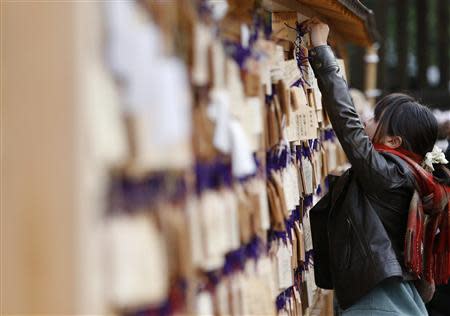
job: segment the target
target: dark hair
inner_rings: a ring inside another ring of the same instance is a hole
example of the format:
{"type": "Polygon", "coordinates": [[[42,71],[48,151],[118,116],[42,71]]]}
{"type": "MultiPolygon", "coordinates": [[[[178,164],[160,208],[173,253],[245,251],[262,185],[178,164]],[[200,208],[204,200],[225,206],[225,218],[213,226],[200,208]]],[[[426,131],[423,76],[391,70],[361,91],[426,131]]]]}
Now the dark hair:
{"type": "Polygon", "coordinates": [[[379,124],[374,139],[378,141],[385,136],[399,136],[403,139],[401,147],[405,149],[413,152],[423,157],[428,152],[432,151],[434,145],[437,139],[438,128],[438,124],[436,119],[430,110],[426,107],[420,104],[410,96],[398,93],[388,95],[379,101],[376,106],[374,111],[375,121],[379,124]]]}

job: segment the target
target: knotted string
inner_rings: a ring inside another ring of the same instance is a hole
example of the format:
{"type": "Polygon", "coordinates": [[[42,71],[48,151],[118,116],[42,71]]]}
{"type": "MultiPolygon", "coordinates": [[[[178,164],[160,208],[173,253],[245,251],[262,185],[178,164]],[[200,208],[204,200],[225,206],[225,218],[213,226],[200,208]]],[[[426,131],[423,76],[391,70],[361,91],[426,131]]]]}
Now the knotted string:
{"type": "MultiPolygon", "coordinates": [[[[296,39],[293,44],[295,48],[295,56],[297,63],[297,65],[300,70],[302,74],[308,70],[307,61],[308,63],[308,56],[305,55],[302,49],[303,37],[306,33],[306,30],[302,26],[302,25],[297,22],[295,27],[290,26],[286,23],[283,24],[287,27],[296,31],[296,39]]],[[[305,80],[305,75],[292,85],[297,86],[297,87],[301,85],[303,86],[308,85],[310,88],[311,84],[305,80]]]]}
{"type": "Polygon", "coordinates": [[[324,131],[324,137],[325,141],[330,141],[334,142],[335,138],[335,135],[333,130],[331,129],[329,129],[324,131]]]}
{"type": "Polygon", "coordinates": [[[276,306],[278,311],[279,311],[285,308],[287,300],[291,298],[293,294],[293,286],[289,287],[277,296],[276,301],[276,306]]]}
{"type": "MultiPolygon", "coordinates": [[[[313,196],[312,194],[310,195],[304,196],[304,208],[306,209],[310,208],[313,204],[313,196]]],[[[306,214],[306,212],[303,213],[306,214]]]]}
{"type": "Polygon", "coordinates": [[[156,205],[159,203],[167,201],[173,203],[177,203],[184,200],[187,194],[187,184],[183,175],[178,175],[163,173],[156,173],[142,179],[134,179],[122,174],[112,177],[109,190],[108,209],[108,213],[114,213],[118,211],[123,211],[128,213],[132,213],[142,209],[147,209],[149,205],[156,205]]]}

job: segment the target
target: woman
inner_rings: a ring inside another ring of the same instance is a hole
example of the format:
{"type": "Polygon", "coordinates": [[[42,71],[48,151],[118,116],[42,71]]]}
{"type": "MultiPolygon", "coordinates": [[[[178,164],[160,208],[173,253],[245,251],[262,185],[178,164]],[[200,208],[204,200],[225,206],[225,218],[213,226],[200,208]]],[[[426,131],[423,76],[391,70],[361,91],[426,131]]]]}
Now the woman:
{"type": "MultiPolygon", "coordinates": [[[[411,164],[419,165],[432,150],[437,137],[437,121],[429,109],[419,104],[410,97],[402,94],[393,94],[386,97],[377,104],[374,117],[362,124],[356,112],[345,81],[341,76],[333,53],[327,42],[329,27],[313,18],[303,25],[310,32],[312,47],[309,57],[321,91],[324,105],[336,134],[352,166],[346,173],[330,184],[329,193],[310,211],[313,239],[316,283],[320,288],[333,288],[344,315],[427,315],[424,303],[415,285],[418,274],[409,273],[404,264],[405,234],[407,230],[408,215],[417,181],[416,175],[411,168],[411,164]]],[[[433,294],[429,285],[427,299],[433,294]]]]}

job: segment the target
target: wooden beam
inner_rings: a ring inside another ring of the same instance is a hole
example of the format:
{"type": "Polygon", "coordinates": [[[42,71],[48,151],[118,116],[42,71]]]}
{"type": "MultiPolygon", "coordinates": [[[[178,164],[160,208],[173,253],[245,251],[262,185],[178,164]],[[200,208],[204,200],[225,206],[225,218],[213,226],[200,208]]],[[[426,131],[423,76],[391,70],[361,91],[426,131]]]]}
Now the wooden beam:
{"type": "Polygon", "coordinates": [[[368,32],[365,22],[350,10],[337,1],[326,0],[328,1],[308,0],[262,0],[262,7],[271,12],[296,11],[306,16],[311,17],[316,16],[323,20],[325,23],[329,24],[331,29],[340,30],[345,30],[341,37],[349,42],[353,42],[361,46],[369,46],[372,44],[372,40],[368,32]]]}
{"type": "Polygon", "coordinates": [[[450,78],[449,47],[449,36],[450,38],[449,29],[449,4],[448,0],[438,0],[437,12],[438,18],[438,52],[440,75],[440,81],[439,86],[444,89],[448,89],[449,85],[450,78]]]}
{"type": "Polygon", "coordinates": [[[290,0],[262,0],[262,7],[268,11],[273,12],[277,12],[294,11],[302,13],[304,15],[312,17],[319,15],[318,13],[309,6],[306,6],[296,1],[290,0]]]}
{"type": "MultiPolygon", "coordinates": [[[[397,43],[398,45],[397,50],[398,66],[397,64],[398,83],[398,87],[402,90],[407,89],[408,85],[407,61],[408,55],[408,43],[407,20],[407,12],[408,0],[396,0],[397,20],[397,43]]],[[[422,0],[418,0],[419,2],[422,0]]]]}

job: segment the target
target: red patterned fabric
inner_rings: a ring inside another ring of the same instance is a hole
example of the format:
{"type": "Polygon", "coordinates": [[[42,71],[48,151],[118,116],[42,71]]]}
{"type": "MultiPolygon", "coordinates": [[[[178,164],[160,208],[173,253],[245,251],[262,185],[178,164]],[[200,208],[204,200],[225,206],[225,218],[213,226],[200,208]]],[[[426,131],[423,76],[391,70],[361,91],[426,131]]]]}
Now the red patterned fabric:
{"type": "Polygon", "coordinates": [[[379,144],[375,144],[375,149],[380,152],[385,152],[393,154],[403,159],[409,166],[414,175],[416,188],[410,204],[408,216],[407,230],[405,238],[405,265],[409,272],[420,278],[424,278],[429,282],[437,284],[446,284],[450,277],[450,187],[439,183],[435,180],[432,174],[424,169],[420,165],[420,160],[417,155],[403,149],[393,149],[384,145],[379,144]]]}

